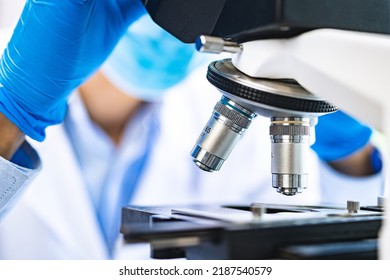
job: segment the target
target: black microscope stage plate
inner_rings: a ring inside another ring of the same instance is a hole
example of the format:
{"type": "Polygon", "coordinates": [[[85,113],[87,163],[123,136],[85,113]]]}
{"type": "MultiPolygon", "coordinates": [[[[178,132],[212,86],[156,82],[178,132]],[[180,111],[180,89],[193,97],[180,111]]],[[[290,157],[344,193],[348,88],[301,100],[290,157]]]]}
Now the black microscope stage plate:
{"type": "Polygon", "coordinates": [[[172,207],[144,207],[130,206],[123,208],[121,232],[128,243],[150,242],[152,250],[152,256],[156,258],[169,258],[184,257],[190,259],[306,259],[377,259],[377,239],[383,216],[381,212],[373,211],[368,208],[363,208],[358,214],[348,214],[346,209],[331,207],[274,205],[266,205],[267,212],[259,221],[252,221],[253,217],[247,206],[213,206],[202,205],[198,206],[172,207]]]}

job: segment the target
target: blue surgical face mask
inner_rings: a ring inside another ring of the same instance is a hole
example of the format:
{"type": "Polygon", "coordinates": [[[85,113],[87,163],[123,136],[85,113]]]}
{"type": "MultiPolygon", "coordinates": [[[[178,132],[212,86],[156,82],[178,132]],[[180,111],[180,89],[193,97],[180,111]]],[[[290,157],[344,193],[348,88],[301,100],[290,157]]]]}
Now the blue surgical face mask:
{"type": "Polygon", "coordinates": [[[163,91],[175,85],[184,79],[194,67],[200,64],[200,60],[193,44],[187,44],[183,43],[153,22],[149,15],[145,15],[130,27],[102,68],[105,76],[118,88],[130,95],[146,101],[154,101],[159,100],[162,96],[163,91]]]}

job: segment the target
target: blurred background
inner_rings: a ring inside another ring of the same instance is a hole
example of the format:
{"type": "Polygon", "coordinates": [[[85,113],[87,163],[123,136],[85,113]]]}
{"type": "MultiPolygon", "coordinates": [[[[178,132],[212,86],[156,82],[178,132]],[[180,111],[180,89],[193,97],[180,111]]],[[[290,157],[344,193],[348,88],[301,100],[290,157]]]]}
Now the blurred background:
{"type": "Polygon", "coordinates": [[[0,28],[12,28],[17,22],[17,20],[22,10],[25,3],[25,0],[0,0],[0,28]]]}

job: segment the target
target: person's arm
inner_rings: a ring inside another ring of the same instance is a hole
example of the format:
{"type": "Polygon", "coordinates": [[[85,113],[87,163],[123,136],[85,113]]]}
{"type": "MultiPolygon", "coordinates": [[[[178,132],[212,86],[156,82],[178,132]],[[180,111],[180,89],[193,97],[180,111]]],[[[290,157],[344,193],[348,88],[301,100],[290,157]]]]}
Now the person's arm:
{"type": "Polygon", "coordinates": [[[0,59],[0,200],[0,218],[9,210],[39,169],[40,161],[35,151],[24,138],[25,135],[39,141],[44,140],[46,127],[62,122],[66,112],[68,95],[91,75],[101,65],[111,52],[130,24],[146,12],[140,0],[110,0],[70,1],[48,0],[43,1],[27,0],[21,16],[10,40],[0,59]]]}
{"type": "Polygon", "coordinates": [[[369,176],[374,174],[379,171],[373,162],[373,153],[377,152],[375,147],[371,144],[368,144],[361,149],[345,158],[328,162],[328,163],[333,169],[346,175],[358,177],[365,176],[369,176]]]}
{"type": "Polygon", "coordinates": [[[16,125],[15,125],[6,117],[0,112],[0,133],[1,137],[0,146],[0,156],[5,159],[10,160],[19,147],[21,146],[25,138],[25,136],[16,125]]]}
{"type": "Polygon", "coordinates": [[[381,163],[380,154],[370,141],[373,132],[371,128],[341,111],[319,117],[318,122],[315,128],[315,136],[316,140],[312,147],[322,161],[326,163],[335,170],[346,175],[359,177],[372,175],[381,171],[381,163]]]}
{"type": "Polygon", "coordinates": [[[358,201],[363,205],[376,205],[377,197],[383,195],[382,161],[380,153],[376,146],[371,141],[373,130],[368,126],[360,122],[344,113],[340,111],[335,113],[320,117],[316,129],[316,142],[312,147],[321,160],[320,167],[321,203],[327,204],[344,206],[347,200],[354,200],[358,201]]]}
{"type": "MultiPolygon", "coordinates": [[[[140,0],[115,0],[67,1],[49,0],[43,1],[27,0],[25,7],[11,38],[0,60],[0,112],[21,130],[25,135],[41,142],[45,137],[45,127],[62,122],[67,108],[67,98],[69,94],[89,77],[106,59],[132,22],[146,11],[140,0]]],[[[8,137],[12,139],[20,140],[20,134],[10,125],[6,123],[4,129],[10,129],[8,137]]],[[[15,147],[2,135],[1,140],[4,154],[10,148],[10,155],[15,147]]]]}

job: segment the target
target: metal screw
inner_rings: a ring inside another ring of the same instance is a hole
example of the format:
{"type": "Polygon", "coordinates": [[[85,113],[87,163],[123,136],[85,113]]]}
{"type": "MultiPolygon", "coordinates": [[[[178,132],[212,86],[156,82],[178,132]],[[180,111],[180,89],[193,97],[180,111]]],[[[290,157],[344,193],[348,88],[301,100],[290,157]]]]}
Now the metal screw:
{"type": "Polygon", "coordinates": [[[253,215],[253,220],[255,221],[259,221],[261,218],[266,212],[266,207],[263,206],[263,205],[256,203],[252,203],[250,206],[251,211],[253,215]]]}
{"type": "Polygon", "coordinates": [[[234,53],[241,53],[243,49],[241,45],[235,42],[227,41],[219,37],[215,37],[211,36],[202,35],[197,38],[196,43],[196,48],[199,52],[214,53],[218,54],[223,52],[234,53]]]}
{"type": "Polygon", "coordinates": [[[358,213],[359,209],[360,209],[360,205],[359,201],[347,201],[347,207],[348,213],[352,214],[353,213],[358,213]]]}
{"type": "Polygon", "coordinates": [[[385,206],[385,199],[387,199],[383,196],[379,196],[377,200],[377,206],[381,208],[384,208],[385,206]]]}

